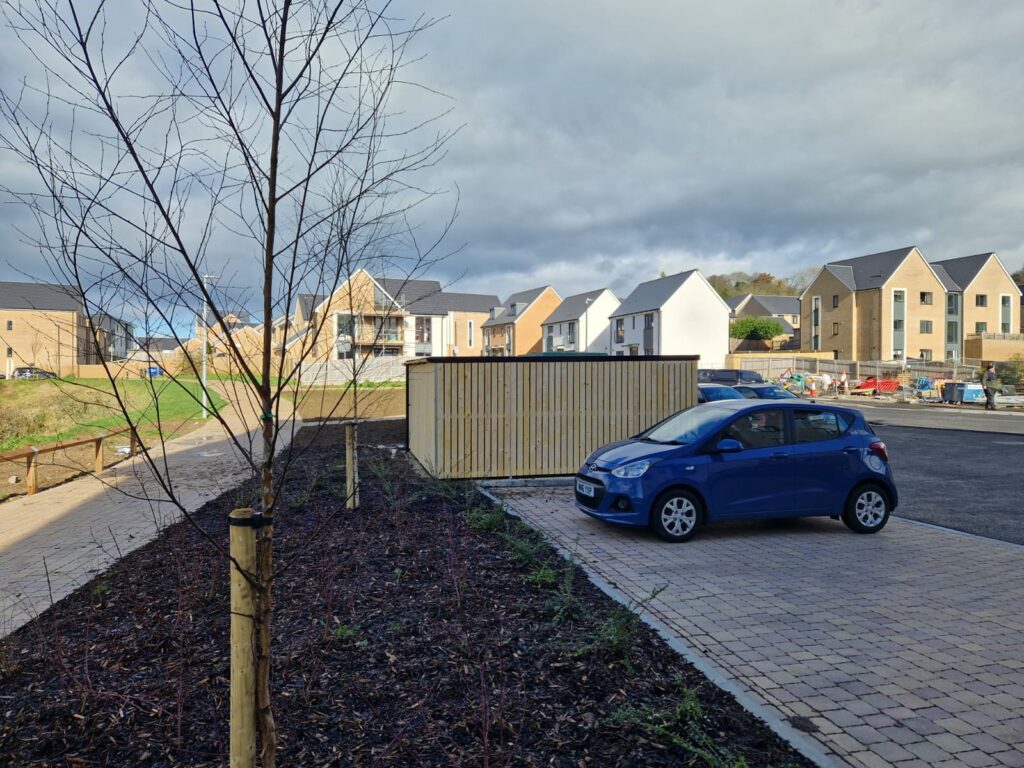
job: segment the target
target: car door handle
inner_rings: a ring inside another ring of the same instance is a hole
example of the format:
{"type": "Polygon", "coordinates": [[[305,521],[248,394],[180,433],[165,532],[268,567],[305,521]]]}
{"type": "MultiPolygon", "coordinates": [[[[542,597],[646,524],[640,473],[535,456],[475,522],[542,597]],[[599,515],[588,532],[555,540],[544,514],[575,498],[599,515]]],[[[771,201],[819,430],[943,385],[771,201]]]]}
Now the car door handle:
{"type": "Polygon", "coordinates": [[[859,453],[860,449],[855,446],[848,446],[843,448],[843,452],[847,454],[852,454],[859,453]]]}
{"type": "Polygon", "coordinates": [[[771,459],[776,460],[783,460],[788,458],[790,454],[782,453],[775,453],[771,455],[771,459]]]}

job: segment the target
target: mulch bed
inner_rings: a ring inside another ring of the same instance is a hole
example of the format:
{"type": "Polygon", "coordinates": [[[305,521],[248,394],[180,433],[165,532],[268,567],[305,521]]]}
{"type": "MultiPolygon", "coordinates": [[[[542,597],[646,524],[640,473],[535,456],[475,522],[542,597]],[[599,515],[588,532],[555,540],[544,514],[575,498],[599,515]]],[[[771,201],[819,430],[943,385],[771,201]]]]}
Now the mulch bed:
{"type": "MultiPolygon", "coordinates": [[[[284,490],[275,525],[274,696],[280,739],[280,766],[575,766],[811,765],[667,647],[652,631],[590,584],[579,569],[563,561],[533,533],[492,506],[468,484],[443,484],[420,478],[403,453],[384,447],[404,439],[404,422],[377,422],[361,427],[361,510],[344,512],[342,430],[328,426],[312,443],[307,429],[296,443],[309,445],[284,490]]],[[[175,525],[0,644],[0,765],[100,766],[225,765],[228,705],[228,570],[222,558],[187,524],[175,525]]],[[[221,542],[227,539],[226,512],[244,502],[253,489],[242,487],[206,505],[196,517],[221,542]]]]}

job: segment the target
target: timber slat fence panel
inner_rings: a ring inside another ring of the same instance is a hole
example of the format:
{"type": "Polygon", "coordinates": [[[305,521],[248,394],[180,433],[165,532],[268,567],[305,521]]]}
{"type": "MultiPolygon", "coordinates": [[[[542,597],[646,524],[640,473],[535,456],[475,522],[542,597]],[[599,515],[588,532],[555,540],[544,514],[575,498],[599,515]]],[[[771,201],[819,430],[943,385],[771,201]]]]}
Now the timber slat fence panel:
{"type": "Polygon", "coordinates": [[[421,358],[407,365],[408,449],[431,475],[444,479],[527,477],[573,474],[591,451],[603,444],[625,438],[696,402],[698,358],[690,357],[624,357],[462,358],[421,358]]]}

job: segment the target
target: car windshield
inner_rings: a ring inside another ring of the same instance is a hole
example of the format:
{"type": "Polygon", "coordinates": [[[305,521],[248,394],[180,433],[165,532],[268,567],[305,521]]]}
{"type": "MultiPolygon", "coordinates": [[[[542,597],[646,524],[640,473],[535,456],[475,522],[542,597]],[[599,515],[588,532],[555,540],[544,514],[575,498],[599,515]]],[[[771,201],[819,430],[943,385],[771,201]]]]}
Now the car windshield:
{"type": "Polygon", "coordinates": [[[662,443],[691,444],[708,436],[720,426],[724,418],[731,413],[718,408],[705,405],[684,410],[641,434],[641,438],[649,441],[662,443]]]}
{"type": "Polygon", "coordinates": [[[785,399],[796,398],[796,395],[786,390],[776,386],[771,386],[767,387],[761,387],[757,389],[759,396],[764,399],[785,399]]]}
{"type": "Polygon", "coordinates": [[[732,399],[743,399],[743,396],[733,388],[726,386],[711,386],[705,385],[700,387],[700,390],[707,402],[732,399]]]}

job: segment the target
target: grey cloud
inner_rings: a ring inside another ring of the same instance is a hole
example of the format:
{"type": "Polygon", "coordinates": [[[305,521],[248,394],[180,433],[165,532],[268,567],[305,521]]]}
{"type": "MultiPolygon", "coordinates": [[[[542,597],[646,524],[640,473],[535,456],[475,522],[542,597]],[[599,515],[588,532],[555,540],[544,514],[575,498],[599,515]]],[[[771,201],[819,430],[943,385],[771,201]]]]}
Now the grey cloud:
{"type": "MultiPolygon", "coordinates": [[[[660,272],[699,267],[706,273],[757,268],[785,274],[831,259],[916,243],[934,260],[994,249],[1015,269],[1024,261],[1024,130],[1024,5],[1004,2],[800,0],[730,2],[566,0],[555,3],[437,0],[428,11],[447,18],[416,41],[425,58],[410,67],[407,78],[450,95],[451,101],[408,88],[395,106],[425,115],[452,106],[443,126],[465,125],[442,164],[422,176],[424,188],[459,188],[461,213],[448,243],[467,247],[438,268],[438,277],[447,281],[462,275],[458,289],[502,294],[551,281],[563,295],[606,285],[621,294],[660,272]]],[[[435,231],[453,199],[449,195],[415,212],[426,232],[435,231]]],[[[423,6],[403,0],[396,12],[419,13],[423,6]]]]}

